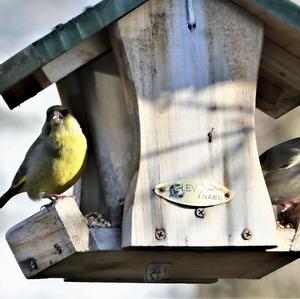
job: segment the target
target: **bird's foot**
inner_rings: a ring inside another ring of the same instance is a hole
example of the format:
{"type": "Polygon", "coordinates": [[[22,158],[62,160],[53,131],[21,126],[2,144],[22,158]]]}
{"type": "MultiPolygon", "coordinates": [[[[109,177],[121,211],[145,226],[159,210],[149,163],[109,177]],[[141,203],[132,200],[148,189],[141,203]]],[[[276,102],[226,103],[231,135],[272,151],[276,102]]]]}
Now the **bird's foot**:
{"type": "Polygon", "coordinates": [[[40,209],[41,210],[45,208],[48,212],[50,208],[54,205],[55,205],[56,201],[57,200],[52,197],[49,197],[50,201],[50,203],[48,204],[43,205],[40,209]]]}
{"type": "Polygon", "coordinates": [[[51,200],[51,201],[55,201],[66,198],[67,197],[71,197],[69,196],[56,194],[54,193],[49,193],[45,192],[44,194],[43,192],[43,198],[47,198],[51,200]]]}
{"type": "Polygon", "coordinates": [[[43,205],[40,209],[46,208],[48,212],[50,208],[54,205],[55,205],[58,200],[62,200],[67,197],[69,198],[71,197],[75,198],[74,196],[70,196],[62,195],[51,193],[46,193],[46,191],[43,195],[43,198],[47,198],[50,199],[51,202],[49,204],[43,205]]]}

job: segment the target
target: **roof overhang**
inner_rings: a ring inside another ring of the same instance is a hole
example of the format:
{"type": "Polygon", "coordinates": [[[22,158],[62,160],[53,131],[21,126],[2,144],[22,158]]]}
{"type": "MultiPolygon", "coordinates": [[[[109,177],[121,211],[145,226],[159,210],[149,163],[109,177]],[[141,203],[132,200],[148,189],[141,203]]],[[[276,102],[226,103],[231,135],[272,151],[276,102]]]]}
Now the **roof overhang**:
{"type": "MultiPolygon", "coordinates": [[[[81,66],[110,49],[110,43],[106,34],[106,27],[148,0],[104,0],[68,22],[57,26],[52,32],[32,44],[5,62],[0,67],[0,92],[8,106],[12,109],[33,96],[48,86],[58,81],[81,66]]],[[[275,1],[265,0],[231,0],[263,21],[265,25],[265,37],[259,76],[257,98],[257,107],[275,118],[280,116],[300,105],[300,7],[292,1],[286,0],[275,1]]]]}

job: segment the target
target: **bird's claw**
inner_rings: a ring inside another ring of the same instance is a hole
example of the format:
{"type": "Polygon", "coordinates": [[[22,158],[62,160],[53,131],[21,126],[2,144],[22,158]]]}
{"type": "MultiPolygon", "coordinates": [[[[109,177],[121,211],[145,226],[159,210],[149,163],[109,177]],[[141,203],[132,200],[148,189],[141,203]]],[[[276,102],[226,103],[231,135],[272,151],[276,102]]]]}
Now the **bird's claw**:
{"type": "Polygon", "coordinates": [[[48,198],[51,202],[48,204],[44,205],[39,209],[42,210],[44,208],[46,208],[48,212],[50,208],[54,205],[55,205],[58,200],[62,200],[67,197],[70,198],[74,198],[75,200],[75,196],[70,196],[54,194],[45,194],[44,198],[45,197],[48,198]]]}
{"type": "Polygon", "coordinates": [[[55,205],[56,201],[52,199],[51,198],[51,202],[42,206],[41,206],[40,210],[45,209],[49,212],[50,208],[54,205],[55,205]]]}

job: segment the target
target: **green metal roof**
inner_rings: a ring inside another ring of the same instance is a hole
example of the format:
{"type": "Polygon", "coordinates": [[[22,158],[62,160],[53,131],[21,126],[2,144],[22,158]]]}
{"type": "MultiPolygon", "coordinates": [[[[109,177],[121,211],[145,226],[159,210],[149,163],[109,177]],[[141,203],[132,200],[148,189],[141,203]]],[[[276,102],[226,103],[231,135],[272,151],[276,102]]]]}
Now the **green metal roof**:
{"type": "MultiPolygon", "coordinates": [[[[30,86],[32,90],[27,90],[24,95],[25,89],[20,89],[20,96],[25,100],[43,89],[35,84],[28,76],[50,61],[59,56],[73,47],[81,41],[89,37],[98,31],[102,30],[110,24],[128,13],[143,3],[148,0],[104,0],[93,7],[87,9],[86,11],[64,24],[59,25],[50,33],[27,47],[0,65],[0,94],[4,94],[11,88],[18,83],[22,85],[21,81],[25,79],[25,84],[30,86]]],[[[14,100],[13,102],[7,101],[8,107],[13,108],[24,100],[22,98],[20,101],[14,100]]]]}
{"type": "MultiPolygon", "coordinates": [[[[1,65],[0,66],[0,93],[4,98],[6,102],[11,109],[33,96],[38,92],[43,89],[34,77],[34,72],[54,59],[71,49],[83,40],[102,30],[112,23],[148,0],[104,0],[64,24],[57,26],[55,30],[27,47],[1,65]]],[[[286,0],[231,0],[264,21],[271,29],[275,28],[280,33],[281,27],[284,28],[284,32],[288,31],[294,38],[296,35],[296,42],[300,45],[300,7],[292,1],[286,0]]],[[[281,42],[280,34],[278,34],[278,40],[274,41],[274,37],[270,38],[279,45],[300,58],[300,48],[295,50],[285,45],[286,41],[281,42]]],[[[266,31],[267,39],[269,33],[266,31]]]]}
{"type": "Polygon", "coordinates": [[[269,14],[275,17],[285,23],[292,28],[293,28],[300,32],[300,6],[295,3],[289,0],[253,0],[241,1],[237,0],[235,1],[238,5],[238,2],[243,2],[251,4],[256,6],[262,10],[266,11],[269,14]]]}

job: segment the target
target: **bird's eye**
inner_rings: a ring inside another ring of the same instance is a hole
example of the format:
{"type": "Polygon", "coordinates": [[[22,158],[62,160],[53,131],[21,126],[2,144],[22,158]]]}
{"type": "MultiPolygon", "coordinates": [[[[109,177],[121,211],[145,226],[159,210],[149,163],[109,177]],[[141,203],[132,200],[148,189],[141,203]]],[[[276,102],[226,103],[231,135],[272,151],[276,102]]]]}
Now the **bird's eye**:
{"type": "Polygon", "coordinates": [[[70,112],[66,109],[64,110],[62,110],[61,113],[63,117],[67,116],[69,113],[70,112]]]}

